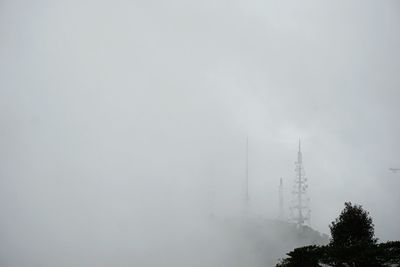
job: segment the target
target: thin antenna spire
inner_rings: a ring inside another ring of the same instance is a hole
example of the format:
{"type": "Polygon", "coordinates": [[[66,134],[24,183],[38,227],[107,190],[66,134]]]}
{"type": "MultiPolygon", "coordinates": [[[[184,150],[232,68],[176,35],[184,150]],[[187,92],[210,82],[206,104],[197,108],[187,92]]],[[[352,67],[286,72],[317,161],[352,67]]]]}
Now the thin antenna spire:
{"type": "Polygon", "coordinates": [[[299,138],[299,147],[298,154],[298,158],[297,162],[301,164],[302,162],[302,158],[301,145],[301,141],[299,138]]]}

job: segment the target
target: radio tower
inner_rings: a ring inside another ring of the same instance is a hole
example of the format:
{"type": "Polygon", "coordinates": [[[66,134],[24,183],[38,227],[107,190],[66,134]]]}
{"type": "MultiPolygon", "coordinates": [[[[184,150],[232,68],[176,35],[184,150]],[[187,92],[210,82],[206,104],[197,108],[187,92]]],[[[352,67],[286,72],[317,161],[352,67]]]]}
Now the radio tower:
{"type": "Polygon", "coordinates": [[[301,143],[299,139],[299,148],[297,160],[295,163],[295,169],[296,175],[293,188],[292,195],[292,205],[290,208],[291,216],[291,220],[299,226],[304,225],[310,225],[310,214],[311,212],[308,205],[310,200],[307,195],[307,189],[308,187],[303,165],[302,160],[301,143]]]}

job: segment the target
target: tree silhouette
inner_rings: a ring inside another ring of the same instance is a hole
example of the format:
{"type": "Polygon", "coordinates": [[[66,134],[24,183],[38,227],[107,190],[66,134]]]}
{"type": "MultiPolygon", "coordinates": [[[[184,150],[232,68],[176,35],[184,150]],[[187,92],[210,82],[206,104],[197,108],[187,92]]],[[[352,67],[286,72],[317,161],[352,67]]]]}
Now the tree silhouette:
{"type": "Polygon", "coordinates": [[[347,266],[356,267],[372,267],[395,266],[400,266],[400,241],[392,241],[380,244],[377,244],[377,240],[374,236],[374,226],[371,218],[368,212],[363,209],[361,205],[353,205],[349,202],[345,202],[345,207],[339,216],[331,223],[330,227],[332,238],[328,246],[308,246],[295,249],[287,254],[289,257],[280,261],[276,266],[279,267],[313,267],[328,266],[343,267],[347,266]]]}
{"type": "Polygon", "coordinates": [[[345,202],[345,207],[338,218],[330,224],[330,229],[332,238],[330,245],[336,247],[343,247],[358,246],[371,245],[376,244],[377,240],[374,237],[374,225],[370,216],[368,212],[363,209],[361,205],[353,205],[349,202],[345,202]]]}

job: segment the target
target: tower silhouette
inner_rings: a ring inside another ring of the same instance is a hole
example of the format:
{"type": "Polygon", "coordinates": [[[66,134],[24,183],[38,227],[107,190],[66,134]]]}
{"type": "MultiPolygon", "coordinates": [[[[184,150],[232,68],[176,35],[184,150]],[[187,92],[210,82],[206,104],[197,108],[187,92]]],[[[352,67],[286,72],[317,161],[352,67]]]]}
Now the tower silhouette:
{"type": "Polygon", "coordinates": [[[304,170],[303,163],[301,148],[301,142],[299,139],[299,148],[297,157],[297,161],[295,163],[295,174],[296,172],[292,193],[292,204],[290,208],[290,220],[298,225],[310,225],[310,218],[311,212],[309,208],[309,202],[310,200],[307,194],[308,185],[304,170]]]}

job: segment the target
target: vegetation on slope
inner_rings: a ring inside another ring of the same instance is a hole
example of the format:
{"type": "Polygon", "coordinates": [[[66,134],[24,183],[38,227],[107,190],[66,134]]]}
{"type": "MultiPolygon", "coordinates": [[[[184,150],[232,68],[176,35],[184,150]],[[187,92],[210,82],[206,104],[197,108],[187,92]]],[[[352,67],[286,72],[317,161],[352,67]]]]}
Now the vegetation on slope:
{"type": "Polygon", "coordinates": [[[374,226],[372,220],[368,212],[363,209],[360,205],[353,205],[350,203],[345,203],[345,207],[338,218],[331,223],[330,227],[332,238],[329,244],[325,246],[316,246],[316,245],[297,248],[287,254],[289,257],[283,260],[275,266],[280,267],[308,267],[331,266],[373,267],[388,266],[400,266],[400,241],[394,241],[377,244],[377,240],[374,236],[374,226]]]}

